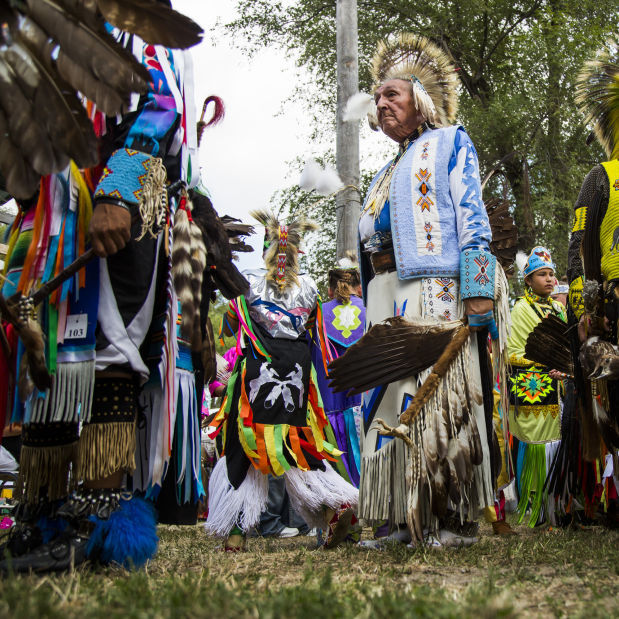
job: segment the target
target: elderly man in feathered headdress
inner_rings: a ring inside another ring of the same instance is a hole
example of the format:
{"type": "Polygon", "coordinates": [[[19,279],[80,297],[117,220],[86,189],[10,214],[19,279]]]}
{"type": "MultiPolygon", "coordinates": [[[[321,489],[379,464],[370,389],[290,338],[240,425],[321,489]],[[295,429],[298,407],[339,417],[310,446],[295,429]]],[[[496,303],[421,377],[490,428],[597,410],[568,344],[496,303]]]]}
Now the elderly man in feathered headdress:
{"type": "MultiPolygon", "coordinates": [[[[605,45],[596,58],[586,63],[577,80],[576,99],[593,130],[588,142],[596,137],[604,149],[607,160],[595,166],[586,176],[575,204],[575,218],[568,253],[569,315],[572,320],[578,320],[580,340],[584,343],[580,352],[580,364],[575,358],[577,390],[591,392],[591,410],[588,405],[581,416],[581,447],[584,466],[590,468],[590,478],[595,478],[595,470],[605,470],[602,482],[594,489],[583,484],[587,506],[596,505],[603,491],[616,503],[617,493],[612,478],[612,466],[604,466],[604,456],[619,448],[619,357],[617,353],[619,308],[619,175],[619,39],[615,37],[605,45]]],[[[581,454],[572,454],[566,463],[572,462],[577,477],[582,474],[577,469],[581,454]]]]}
{"type": "MultiPolygon", "coordinates": [[[[486,327],[494,333],[495,259],[490,251],[491,231],[482,199],[477,154],[469,136],[461,126],[452,124],[456,116],[458,79],[454,65],[438,47],[424,37],[405,34],[380,45],[373,63],[375,118],[370,120],[398,145],[398,152],[374,178],[364,203],[359,224],[362,281],[369,326],[396,316],[436,323],[466,318],[473,332],[439,386],[439,396],[426,405],[413,423],[409,433],[413,446],[410,450],[403,441],[381,435],[373,423],[378,417],[394,426],[416,392],[420,374],[392,383],[387,375],[383,384],[367,391],[363,398],[363,442],[359,516],[373,522],[389,521],[393,537],[411,539],[405,523],[416,540],[438,545],[472,543],[475,526],[463,527],[457,536],[445,529],[452,513],[462,514],[471,521],[477,510],[493,503],[493,487],[486,420],[482,396],[482,375],[491,384],[486,372],[486,327]]],[[[464,526],[460,521],[452,529],[464,526]]]]}

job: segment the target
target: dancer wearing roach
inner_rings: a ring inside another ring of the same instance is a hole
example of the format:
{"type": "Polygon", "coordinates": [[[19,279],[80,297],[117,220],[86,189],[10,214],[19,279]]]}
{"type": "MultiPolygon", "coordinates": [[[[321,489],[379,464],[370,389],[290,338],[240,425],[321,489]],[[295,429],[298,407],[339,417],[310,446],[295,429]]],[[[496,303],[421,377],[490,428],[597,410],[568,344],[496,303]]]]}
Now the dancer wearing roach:
{"type": "MultiPolygon", "coordinates": [[[[363,335],[365,328],[365,308],[361,295],[361,283],[357,260],[347,256],[338,261],[337,265],[328,271],[328,295],[330,300],[323,304],[323,316],[326,335],[334,358],[339,357],[363,335]]],[[[335,392],[329,387],[327,378],[322,361],[322,351],[315,337],[312,348],[312,355],[324,408],[330,423],[327,428],[328,436],[332,436],[337,447],[342,453],[341,459],[336,465],[339,473],[357,488],[359,484],[361,464],[360,459],[359,432],[361,395],[350,396],[335,392]]]]}
{"type": "Polygon", "coordinates": [[[268,474],[283,476],[292,507],[312,527],[328,530],[327,547],[335,546],[345,538],[357,505],[358,491],[334,471],[329,462],[339,458],[340,452],[324,435],[329,422],[325,414],[311,357],[308,329],[315,328],[321,341],[323,354],[327,354],[317,287],[309,275],[298,272],[298,246],[303,234],[317,226],[302,216],[284,225],[269,213],[257,212],[253,216],[265,227],[265,269],[245,272],[250,284],[249,292],[230,303],[223,327],[226,334],[237,334],[238,358],[220,410],[211,423],[214,435],[222,434],[223,449],[209,481],[209,515],[205,526],[208,533],[226,537],[225,550],[245,550],[246,533],[258,523],[268,499],[268,474]]]}

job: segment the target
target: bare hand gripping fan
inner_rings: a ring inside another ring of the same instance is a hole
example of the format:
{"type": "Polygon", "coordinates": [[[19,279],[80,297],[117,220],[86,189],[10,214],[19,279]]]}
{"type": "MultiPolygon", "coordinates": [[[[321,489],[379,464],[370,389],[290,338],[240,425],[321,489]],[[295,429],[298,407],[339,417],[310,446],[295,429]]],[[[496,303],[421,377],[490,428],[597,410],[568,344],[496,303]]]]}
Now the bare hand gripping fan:
{"type": "Polygon", "coordinates": [[[148,43],[184,48],[199,42],[202,31],[197,24],[156,0],[6,0],[0,0],[0,168],[8,193],[19,199],[27,199],[35,193],[40,176],[62,171],[72,158],[81,169],[98,164],[98,144],[91,122],[77,92],[96,103],[98,109],[111,116],[122,112],[132,93],[146,93],[149,77],[148,73],[132,54],[115,40],[105,29],[105,20],[129,33],[135,33],[148,43]]]}

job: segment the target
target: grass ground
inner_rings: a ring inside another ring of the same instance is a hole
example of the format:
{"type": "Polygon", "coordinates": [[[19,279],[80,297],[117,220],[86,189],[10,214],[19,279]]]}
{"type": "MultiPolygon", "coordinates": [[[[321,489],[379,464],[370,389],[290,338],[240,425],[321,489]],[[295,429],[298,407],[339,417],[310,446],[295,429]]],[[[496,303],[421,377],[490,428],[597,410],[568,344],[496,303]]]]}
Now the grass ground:
{"type": "Polygon", "coordinates": [[[487,525],[482,525],[482,540],[472,548],[441,551],[399,548],[376,552],[349,545],[332,551],[316,550],[314,537],[250,540],[249,553],[229,554],[215,550],[220,542],[206,538],[201,527],[161,527],[159,556],[144,570],[131,573],[116,568],[96,569],[79,568],[71,574],[7,577],[0,582],[0,617],[56,617],[60,618],[85,617],[255,617],[266,618],[295,617],[313,619],[327,618],[464,617],[561,616],[611,617],[619,615],[619,532],[596,527],[586,530],[533,531],[518,526],[519,537],[497,539],[487,525]]]}

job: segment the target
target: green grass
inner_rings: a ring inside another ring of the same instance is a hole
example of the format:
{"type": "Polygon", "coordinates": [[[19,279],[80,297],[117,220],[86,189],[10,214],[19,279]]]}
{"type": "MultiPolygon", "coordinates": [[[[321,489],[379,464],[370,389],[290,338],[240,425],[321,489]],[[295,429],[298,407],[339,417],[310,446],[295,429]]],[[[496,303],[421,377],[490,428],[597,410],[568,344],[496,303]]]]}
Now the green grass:
{"type": "Polygon", "coordinates": [[[378,552],[349,545],[332,551],[316,550],[314,539],[305,537],[282,540],[250,539],[248,553],[228,554],[215,549],[221,542],[206,538],[201,527],[161,527],[159,556],[144,570],[130,573],[117,568],[91,569],[83,567],[70,574],[6,577],[0,582],[0,617],[59,617],[134,618],[151,617],[295,617],[311,619],[330,618],[461,617],[562,616],[611,617],[617,615],[617,585],[619,581],[619,533],[596,527],[588,530],[531,531],[520,526],[518,538],[496,538],[484,524],[480,542],[471,548],[436,551],[400,547],[378,552]]]}

